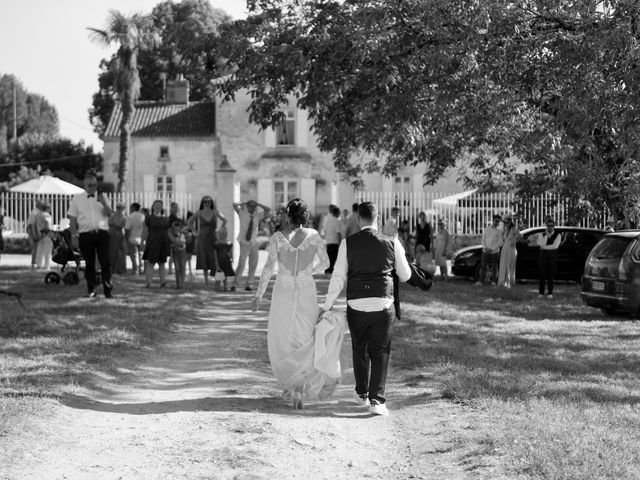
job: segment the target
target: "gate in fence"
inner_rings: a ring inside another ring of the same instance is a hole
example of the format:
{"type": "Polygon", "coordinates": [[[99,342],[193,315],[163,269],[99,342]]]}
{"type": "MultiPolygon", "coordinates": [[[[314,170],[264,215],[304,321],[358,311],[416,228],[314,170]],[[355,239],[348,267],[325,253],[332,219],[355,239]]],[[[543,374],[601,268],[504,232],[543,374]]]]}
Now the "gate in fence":
{"type": "MultiPolygon", "coordinates": [[[[400,208],[400,222],[407,225],[413,235],[419,212],[424,211],[433,228],[437,231],[437,220],[443,220],[450,234],[467,235],[479,235],[492,220],[493,215],[513,214],[519,229],[543,225],[547,217],[552,217],[558,225],[569,224],[571,210],[567,199],[556,194],[549,193],[531,198],[525,202],[517,199],[513,193],[482,193],[472,190],[455,194],[424,192],[358,192],[356,201],[372,201],[378,206],[382,223],[390,217],[392,207],[400,208]]],[[[604,227],[608,216],[606,210],[582,219],[572,223],[584,227],[604,227]]]]}

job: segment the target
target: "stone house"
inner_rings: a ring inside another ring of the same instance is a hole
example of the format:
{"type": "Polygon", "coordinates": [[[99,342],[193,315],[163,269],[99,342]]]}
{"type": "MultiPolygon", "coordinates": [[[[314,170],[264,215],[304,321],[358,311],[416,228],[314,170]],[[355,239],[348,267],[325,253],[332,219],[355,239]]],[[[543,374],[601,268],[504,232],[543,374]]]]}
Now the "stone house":
{"type": "MultiPolygon", "coordinates": [[[[235,188],[232,195],[234,200],[255,199],[276,209],[296,197],[304,198],[312,212],[325,213],[329,204],[334,203],[347,209],[355,197],[349,183],[335,170],[331,153],[320,151],[305,111],[292,107],[285,109],[286,121],[276,128],[264,130],[249,122],[247,110],[252,99],[246,91],[237,92],[234,102],[224,102],[219,97],[213,102],[189,102],[189,82],[180,77],[167,82],[166,102],[138,102],[132,119],[131,152],[127,183],[128,189],[137,192],[153,192],[166,198],[174,194],[190,193],[196,201],[203,195],[217,196],[220,184],[216,182],[216,172],[221,169],[235,170],[233,177],[235,188]]],[[[368,175],[364,178],[365,188],[372,191],[393,192],[423,191],[423,178],[419,167],[408,167],[391,179],[377,175],[368,175]]],[[[120,107],[117,103],[104,134],[104,180],[116,183],[119,154],[119,126],[121,115],[120,107]]],[[[463,190],[451,179],[446,179],[428,190],[450,192],[463,190]]]]}

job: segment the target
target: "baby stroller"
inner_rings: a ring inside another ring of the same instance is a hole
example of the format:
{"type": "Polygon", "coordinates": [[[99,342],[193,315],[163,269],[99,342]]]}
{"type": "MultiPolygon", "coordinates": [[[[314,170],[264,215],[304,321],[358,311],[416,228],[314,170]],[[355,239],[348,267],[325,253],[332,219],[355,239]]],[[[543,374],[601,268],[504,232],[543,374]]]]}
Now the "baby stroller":
{"type": "Polygon", "coordinates": [[[73,250],[71,239],[71,232],[69,228],[60,232],[50,232],[49,235],[53,243],[53,251],[52,258],[53,262],[62,266],[60,273],[64,273],[63,277],[58,272],[48,272],[45,276],[45,284],[59,284],[61,279],[65,285],[75,285],[79,283],[79,277],[78,273],[81,269],[81,254],[77,251],[73,250]],[[73,262],[75,266],[74,270],[65,272],[68,266],[69,262],[73,262]]]}

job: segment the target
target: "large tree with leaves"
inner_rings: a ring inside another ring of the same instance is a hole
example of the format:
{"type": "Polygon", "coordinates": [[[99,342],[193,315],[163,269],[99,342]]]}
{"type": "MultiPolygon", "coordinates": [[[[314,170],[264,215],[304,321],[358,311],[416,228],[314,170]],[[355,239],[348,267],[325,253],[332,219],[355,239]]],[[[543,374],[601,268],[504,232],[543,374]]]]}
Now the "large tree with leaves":
{"type": "Polygon", "coordinates": [[[15,88],[16,108],[16,114],[15,123],[18,140],[26,135],[43,135],[50,136],[59,134],[59,123],[57,111],[44,97],[38,94],[28,92],[18,78],[12,75],[1,75],[0,80],[0,155],[4,155],[13,136],[14,116],[13,100],[15,88]]]}
{"type": "Polygon", "coordinates": [[[360,172],[380,165],[350,163],[355,152],[365,151],[384,156],[383,171],[390,172],[402,165],[425,164],[426,182],[435,181],[462,158],[469,158],[465,172],[472,182],[479,172],[484,183],[511,173],[513,155],[537,166],[536,174],[544,173],[552,186],[620,211],[621,200],[638,189],[633,165],[638,156],[638,25],[640,6],[633,0],[485,0],[478,2],[460,0],[248,0],[250,16],[224,30],[226,56],[236,70],[235,78],[222,87],[228,99],[241,88],[248,88],[253,98],[250,110],[251,119],[264,127],[277,123],[288,97],[295,95],[298,105],[309,112],[322,149],[335,152],[336,165],[358,176],[360,172]]]}
{"type": "MultiPolygon", "coordinates": [[[[213,8],[208,0],[184,0],[178,3],[168,0],[157,4],[151,11],[149,28],[158,39],[155,43],[141,46],[137,58],[141,83],[140,100],[163,100],[163,75],[167,78],[172,78],[182,73],[190,82],[190,100],[195,101],[214,98],[215,93],[209,81],[218,72],[217,40],[220,25],[231,20],[231,17],[222,10],[213,8]]],[[[99,89],[93,98],[93,106],[90,111],[90,119],[97,133],[102,133],[105,129],[113,108],[116,82],[110,64],[117,60],[117,55],[110,59],[103,59],[100,65],[99,89]]]]}
{"type": "Polygon", "coordinates": [[[114,89],[121,106],[120,137],[120,150],[117,191],[121,192],[125,190],[128,166],[131,122],[135,108],[135,103],[140,93],[140,79],[137,60],[138,52],[142,45],[155,42],[150,27],[150,18],[138,13],[128,16],[112,9],[105,29],[90,28],[90,38],[94,41],[105,46],[118,45],[116,56],[108,65],[114,79],[114,89]]]}

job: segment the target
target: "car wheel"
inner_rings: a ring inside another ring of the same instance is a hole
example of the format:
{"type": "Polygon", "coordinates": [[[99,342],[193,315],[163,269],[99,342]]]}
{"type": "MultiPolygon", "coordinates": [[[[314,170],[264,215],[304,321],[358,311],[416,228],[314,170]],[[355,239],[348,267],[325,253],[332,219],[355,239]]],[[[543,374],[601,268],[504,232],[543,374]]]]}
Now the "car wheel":
{"type": "Polygon", "coordinates": [[[615,314],[616,310],[614,307],[604,307],[600,308],[601,311],[604,315],[611,316],[615,314]]]}

